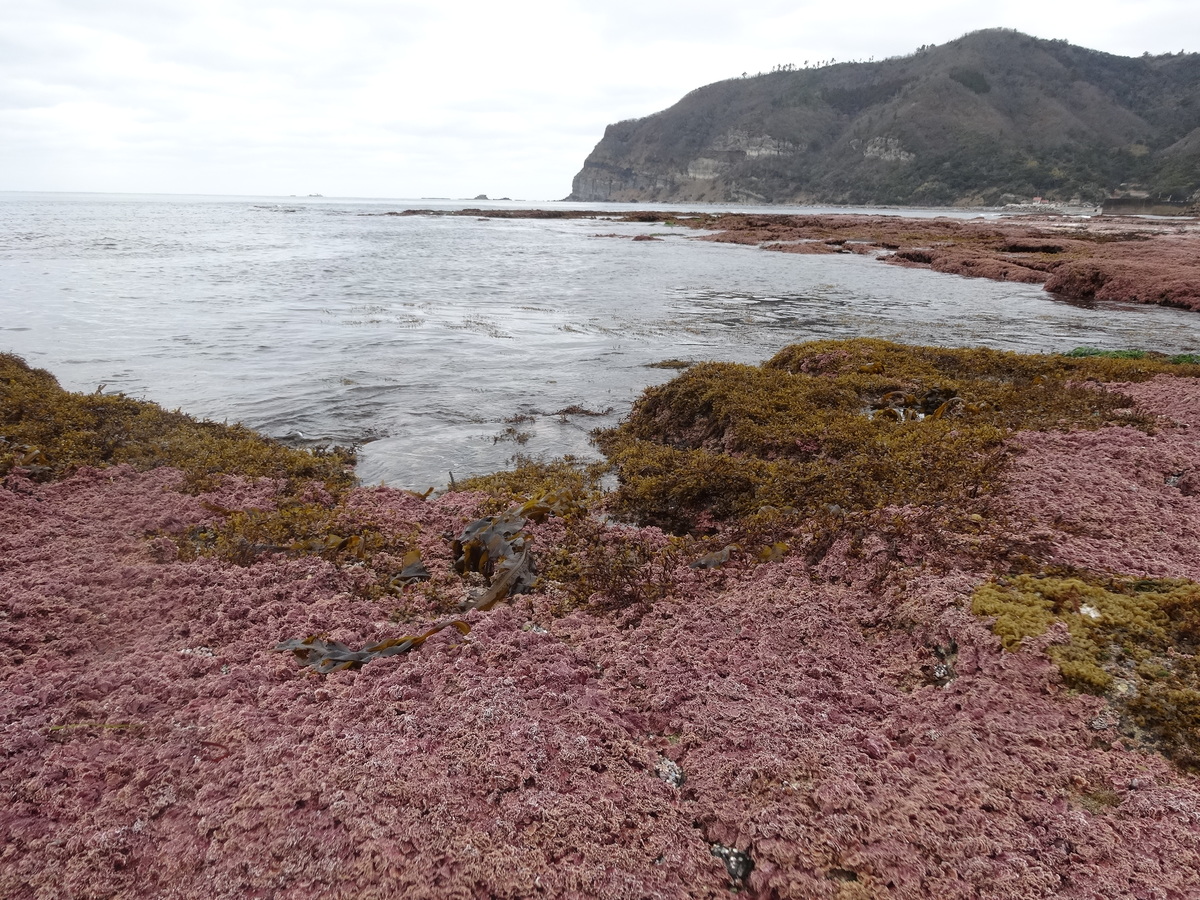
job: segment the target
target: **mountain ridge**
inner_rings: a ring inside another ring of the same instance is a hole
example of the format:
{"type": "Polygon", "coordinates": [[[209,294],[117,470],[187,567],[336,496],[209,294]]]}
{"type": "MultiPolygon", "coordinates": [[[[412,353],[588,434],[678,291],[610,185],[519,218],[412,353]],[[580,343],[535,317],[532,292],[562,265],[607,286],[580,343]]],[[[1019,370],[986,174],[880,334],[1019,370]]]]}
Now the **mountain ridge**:
{"type": "Polygon", "coordinates": [[[1119,194],[1179,200],[1200,198],[1200,53],[1122,57],[1006,29],[990,29],[881,61],[829,64],[814,68],[779,67],[776,71],[717,82],[691,91],[668,109],[643,118],[611,124],[573,181],[570,200],[961,205],[993,205],[1041,198],[1063,202],[1095,203],[1119,194]]]}

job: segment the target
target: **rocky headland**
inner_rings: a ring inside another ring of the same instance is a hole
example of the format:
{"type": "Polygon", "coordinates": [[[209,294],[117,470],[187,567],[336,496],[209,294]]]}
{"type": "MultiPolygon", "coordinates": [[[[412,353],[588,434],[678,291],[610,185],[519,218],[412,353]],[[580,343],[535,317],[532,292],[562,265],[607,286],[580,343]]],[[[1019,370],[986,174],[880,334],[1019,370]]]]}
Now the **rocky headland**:
{"type": "Polygon", "coordinates": [[[665,111],[609,125],[573,180],[571,201],[684,202],[942,206],[1000,205],[1040,200],[1097,205],[1111,196],[1195,204],[1200,198],[1200,109],[1193,101],[1200,86],[1200,53],[1182,53],[1126,58],[1006,29],[988,29],[886,60],[792,60],[773,69],[698,87],[665,111]]]}

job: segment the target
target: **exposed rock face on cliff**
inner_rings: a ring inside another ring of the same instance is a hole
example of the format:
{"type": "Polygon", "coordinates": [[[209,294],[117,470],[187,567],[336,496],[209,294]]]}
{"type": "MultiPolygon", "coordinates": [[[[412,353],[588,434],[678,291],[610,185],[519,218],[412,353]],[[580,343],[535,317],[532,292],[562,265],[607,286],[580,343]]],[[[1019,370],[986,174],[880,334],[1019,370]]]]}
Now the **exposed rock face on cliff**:
{"type": "Polygon", "coordinates": [[[581,201],[638,200],[940,204],[1009,202],[1036,197],[1094,204],[1130,182],[1161,198],[1186,199],[1200,190],[1200,53],[1125,58],[1005,30],[987,30],[904,57],[875,62],[788,69],[716,83],[691,92],[671,108],[645,118],[612,124],[574,179],[569,199],[581,201]]]}

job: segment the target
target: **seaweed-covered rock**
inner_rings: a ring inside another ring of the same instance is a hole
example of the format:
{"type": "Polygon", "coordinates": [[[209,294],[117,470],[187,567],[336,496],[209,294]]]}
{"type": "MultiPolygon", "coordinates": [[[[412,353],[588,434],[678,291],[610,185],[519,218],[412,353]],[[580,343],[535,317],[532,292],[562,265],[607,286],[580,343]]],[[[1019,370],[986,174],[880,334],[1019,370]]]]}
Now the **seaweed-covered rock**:
{"type": "MultiPolygon", "coordinates": [[[[835,437],[953,426],[980,446],[972,415],[997,461],[978,492],[919,490],[904,504],[816,498],[765,510],[736,498],[723,522],[705,505],[686,511],[691,537],[617,522],[568,491],[514,505],[511,488],[554,478],[547,466],[496,479],[496,496],[458,491],[431,498],[385,488],[337,489],[287,476],[216,475],[206,490],[181,469],[80,466],[59,480],[37,481],[17,465],[0,482],[0,831],[0,896],[22,900],[67,896],[283,897],[674,897],[883,898],[1155,897],[1191,900],[1200,863],[1200,793],[1186,741],[1163,725],[1193,660],[1200,498],[1180,488],[1200,465],[1197,379],[1153,374],[1159,361],[971,356],[834,342],[782,353],[763,379],[847,401],[829,421],[853,418],[835,437]],[[497,542],[491,586],[501,581],[516,538],[538,551],[538,579],[490,611],[473,608],[466,579],[479,580],[488,531],[497,542]],[[270,547],[237,559],[238,539],[270,547]],[[1072,385],[1085,377],[1121,383],[1072,385]]],[[[813,463],[838,483],[830,445],[782,443],[767,394],[748,399],[744,418],[712,385],[683,382],[679,407],[656,400],[665,431],[731,466],[813,463]]],[[[919,441],[879,466],[900,498],[912,474],[888,475],[921,447],[919,441]]],[[[932,486],[962,475],[919,475],[932,486]]]]}
{"type": "Polygon", "coordinates": [[[634,519],[678,531],[691,530],[703,514],[725,520],[749,515],[764,507],[791,508],[809,516],[831,507],[852,512],[906,504],[935,505],[988,492],[1007,460],[1001,449],[1005,436],[1016,430],[1094,429],[1109,423],[1147,427],[1151,419],[1132,410],[1132,401],[1115,391],[1097,391],[1089,381],[1129,381],[1167,370],[1194,376],[1200,367],[1151,358],[1029,356],[992,350],[906,347],[881,340],[817,341],[786,348],[762,366],[711,363],[694,366],[664,385],[646,391],[625,423],[597,436],[620,478],[614,509],[634,519]]]}
{"type": "Polygon", "coordinates": [[[336,490],[353,484],[353,453],[342,448],[321,454],[291,449],[239,425],[230,426],[200,420],[118,394],[84,394],[64,391],[50,373],[29,367],[19,357],[0,352],[0,476],[15,467],[30,470],[40,480],[59,477],[82,465],[130,464],[141,469],[169,465],[186,471],[194,487],[211,488],[216,476],[238,474],[250,477],[320,479],[336,490]]]}

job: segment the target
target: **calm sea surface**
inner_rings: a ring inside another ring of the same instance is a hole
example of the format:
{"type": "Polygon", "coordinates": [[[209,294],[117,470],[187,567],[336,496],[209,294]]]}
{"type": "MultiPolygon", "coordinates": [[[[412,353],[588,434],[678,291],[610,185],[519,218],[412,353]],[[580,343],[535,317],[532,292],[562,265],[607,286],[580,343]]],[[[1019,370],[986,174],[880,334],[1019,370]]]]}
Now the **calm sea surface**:
{"type": "MultiPolygon", "coordinates": [[[[592,455],[587,432],[618,421],[641,390],[674,374],[647,365],[667,358],[761,362],[789,343],[818,338],[869,336],[948,346],[979,345],[1026,351],[1063,351],[1082,345],[1200,353],[1200,314],[1124,303],[1087,308],[1055,300],[1038,288],[899,268],[857,255],[802,256],[700,242],[665,226],[631,225],[604,220],[508,220],[378,214],[407,208],[518,207],[522,204],[0,193],[0,347],[54,373],[67,389],[118,391],[218,421],[239,421],[277,438],[359,444],[361,480],[420,489],[457,477],[503,468],[515,453],[592,455]],[[571,406],[610,412],[605,416],[558,415],[571,406]],[[663,241],[634,242],[627,237],[657,233],[663,241]]],[[[586,204],[620,215],[629,205],[586,204]]]]}

